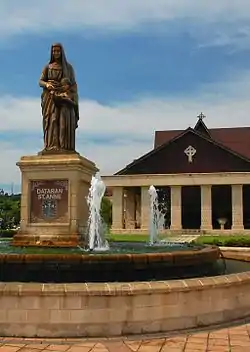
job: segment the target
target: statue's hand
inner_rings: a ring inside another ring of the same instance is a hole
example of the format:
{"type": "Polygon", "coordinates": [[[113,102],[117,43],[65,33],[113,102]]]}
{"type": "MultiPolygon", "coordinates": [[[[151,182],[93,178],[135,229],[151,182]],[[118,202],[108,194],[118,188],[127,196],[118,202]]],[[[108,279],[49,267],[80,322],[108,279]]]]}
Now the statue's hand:
{"type": "Polygon", "coordinates": [[[50,91],[54,89],[54,86],[49,82],[47,82],[46,85],[46,89],[48,89],[50,91]]]}

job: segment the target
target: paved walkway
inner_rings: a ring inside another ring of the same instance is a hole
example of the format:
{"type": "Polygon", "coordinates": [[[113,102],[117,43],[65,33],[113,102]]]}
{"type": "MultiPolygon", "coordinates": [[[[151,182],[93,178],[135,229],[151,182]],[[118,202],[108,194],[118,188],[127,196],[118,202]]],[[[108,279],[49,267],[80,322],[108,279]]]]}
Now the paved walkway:
{"type": "Polygon", "coordinates": [[[250,323],[245,322],[244,324],[210,330],[204,330],[199,332],[195,332],[170,336],[166,337],[161,336],[148,338],[146,336],[132,339],[131,338],[117,339],[102,339],[98,341],[90,339],[55,339],[51,340],[47,339],[22,339],[0,338],[0,352],[90,352],[178,352],[250,352],[250,323]]]}
{"type": "Polygon", "coordinates": [[[189,243],[195,240],[200,237],[200,234],[196,235],[177,235],[177,236],[175,235],[167,237],[166,235],[166,240],[170,242],[179,243],[189,243]]]}

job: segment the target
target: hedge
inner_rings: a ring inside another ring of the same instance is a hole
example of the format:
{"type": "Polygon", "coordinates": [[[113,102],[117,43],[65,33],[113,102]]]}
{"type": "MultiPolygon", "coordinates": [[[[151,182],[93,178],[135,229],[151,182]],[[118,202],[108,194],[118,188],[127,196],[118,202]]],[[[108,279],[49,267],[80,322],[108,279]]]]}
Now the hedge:
{"type": "Polygon", "coordinates": [[[1,237],[4,238],[2,237],[7,238],[12,238],[17,232],[17,230],[7,229],[3,230],[0,230],[0,239],[1,237]]]}
{"type": "Polygon", "coordinates": [[[250,236],[230,235],[232,236],[201,236],[192,242],[194,243],[201,244],[205,244],[221,246],[230,247],[250,247],[250,236]]]}

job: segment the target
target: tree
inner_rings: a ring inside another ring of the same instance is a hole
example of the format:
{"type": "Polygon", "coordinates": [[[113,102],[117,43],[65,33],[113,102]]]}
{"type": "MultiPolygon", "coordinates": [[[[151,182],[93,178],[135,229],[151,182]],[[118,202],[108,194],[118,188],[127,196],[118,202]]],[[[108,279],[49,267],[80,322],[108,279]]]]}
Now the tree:
{"type": "Polygon", "coordinates": [[[0,208],[1,228],[4,229],[11,228],[15,225],[19,224],[20,220],[20,195],[9,195],[6,193],[0,192],[0,208]]]}
{"type": "Polygon", "coordinates": [[[103,197],[101,205],[101,215],[106,225],[110,228],[112,221],[112,204],[108,197],[103,197]]]}

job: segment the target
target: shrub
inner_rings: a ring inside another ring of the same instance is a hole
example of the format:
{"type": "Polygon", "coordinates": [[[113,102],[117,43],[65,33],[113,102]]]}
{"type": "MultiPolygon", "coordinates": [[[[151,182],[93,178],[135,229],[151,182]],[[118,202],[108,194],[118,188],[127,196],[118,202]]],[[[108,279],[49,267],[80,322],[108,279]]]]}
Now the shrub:
{"type": "Polygon", "coordinates": [[[0,238],[12,238],[17,232],[17,230],[9,229],[3,229],[5,230],[0,230],[0,238]]]}
{"type": "Polygon", "coordinates": [[[219,246],[224,247],[222,246],[229,247],[250,247],[250,236],[242,236],[233,235],[229,236],[201,236],[192,243],[201,244],[215,245],[219,246]]]}
{"type": "Polygon", "coordinates": [[[110,200],[106,197],[103,197],[101,207],[101,215],[105,224],[109,230],[112,222],[112,204],[110,200]]]}

